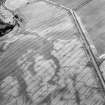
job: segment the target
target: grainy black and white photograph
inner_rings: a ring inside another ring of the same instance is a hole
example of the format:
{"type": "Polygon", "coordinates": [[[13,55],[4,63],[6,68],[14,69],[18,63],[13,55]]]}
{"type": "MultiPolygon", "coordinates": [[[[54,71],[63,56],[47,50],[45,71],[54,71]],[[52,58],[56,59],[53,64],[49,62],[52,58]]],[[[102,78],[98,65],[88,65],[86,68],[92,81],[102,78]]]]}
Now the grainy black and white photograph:
{"type": "Polygon", "coordinates": [[[105,105],[105,0],[0,0],[0,105],[105,105]]]}

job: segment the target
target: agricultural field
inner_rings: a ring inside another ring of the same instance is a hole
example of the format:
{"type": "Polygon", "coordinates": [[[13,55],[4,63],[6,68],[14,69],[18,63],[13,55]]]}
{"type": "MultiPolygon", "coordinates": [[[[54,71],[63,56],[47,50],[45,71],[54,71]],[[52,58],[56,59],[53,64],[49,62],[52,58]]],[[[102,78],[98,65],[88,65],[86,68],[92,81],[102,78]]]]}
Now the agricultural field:
{"type": "MultiPolygon", "coordinates": [[[[46,1],[46,2],[41,1],[37,2],[34,1],[18,8],[15,13],[19,14],[21,20],[23,18],[20,25],[17,31],[17,27],[11,32],[9,33],[11,37],[7,39],[3,47],[5,51],[1,54],[0,59],[0,105],[104,105],[105,103],[105,98],[104,100],[105,92],[102,83],[96,73],[95,68],[91,60],[86,52],[86,48],[84,46],[83,40],[81,40],[80,34],[77,29],[74,23],[72,16],[69,16],[65,10],[61,8],[57,7],[46,1]]],[[[9,3],[7,8],[15,9],[14,4],[12,8],[9,3]]],[[[82,17],[83,12],[78,10],[78,14],[82,17]]],[[[79,0],[78,2],[74,2],[73,7],[79,3],[81,2],[79,0]]],[[[104,64],[100,67],[103,69],[104,64]]],[[[66,5],[64,1],[59,3],[63,3],[66,5]]],[[[87,24],[86,28],[89,26],[87,24]]],[[[70,1],[73,2],[74,0],[70,1]]]]}
{"type": "Polygon", "coordinates": [[[104,13],[105,9],[105,1],[103,0],[51,0],[56,2],[58,2],[56,3],[62,4],[67,7],[71,8],[76,9],[77,12],[80,17],[81,17],[82,21],[86,28],[88,32],[91,39],[93,40],[96,47],[98,51],[99,55],[105,52],[105,11],[104,13]]]}
{"type": "MultiPolygon", "coordinates": [[[[105,34],[104,36],[105,33],[104,29],[105,25],[105,18],[104,20],[105,14],[105,1],[103,0],[51,0],[59,4],[61,4],[65,6],[66,7],[70,8],[75,9],[78,14],[80,17],[89,34],[90,38],[94,43],[94,44],[96,47],[98,51],[99,56],[100,55],[104,53],[105,49],[105,44],[104,42],[105,38],[105,34]]],[[[19,0],[17,4],[17,1],[17,0],[12,1],[8,0],[6,2],[6,6],[9,7],[9,8],[14,10],[25,3],[27,0],[19,0]],[[17,5],[15,6],[16,3],[17,5]]],[[[39,0],[34,0],[35,1],[41,1],[39,0]]],[[[29,0],[30,1],[34,1],[33,0],[29,0]]]]}

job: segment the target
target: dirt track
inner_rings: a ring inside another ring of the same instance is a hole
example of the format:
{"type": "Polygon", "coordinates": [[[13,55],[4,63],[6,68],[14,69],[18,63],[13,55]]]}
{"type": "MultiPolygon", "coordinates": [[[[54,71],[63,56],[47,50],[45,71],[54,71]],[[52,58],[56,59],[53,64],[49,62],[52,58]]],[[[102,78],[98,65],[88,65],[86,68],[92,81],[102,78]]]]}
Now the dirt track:
{"type": "Polygon", "coordinates": [[[79,9],[77,9],[77,11],[82,20],[88,31],[91,39],[93,40],[95,45],[98,50],[99,55],[100,54],[104,53],[105,49],[105,29],[104,31],[105,27],[105,11],[104,13],[105,9],[105,1],[103,0],[51,0],[57,2],[66,6],[70,8],[77,8],[79,5],[79,9]],[[84,5],[81,7],[80,3],[81,5],[82,3],[84,4],[85,1],[86,4],[86,1],[91,1],[86,5],[84,5]]]}

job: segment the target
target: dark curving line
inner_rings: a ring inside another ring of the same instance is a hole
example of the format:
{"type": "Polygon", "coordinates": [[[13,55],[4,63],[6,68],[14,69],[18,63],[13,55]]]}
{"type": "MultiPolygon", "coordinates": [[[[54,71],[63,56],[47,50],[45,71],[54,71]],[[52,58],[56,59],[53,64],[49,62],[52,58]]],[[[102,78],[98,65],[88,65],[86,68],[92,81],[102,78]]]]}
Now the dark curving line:
{"type": "Polygon", "coordinates": [[[4,4],[6,1],[7,0],[0,0],[0,6],[4,4]]]}
{"type": "Polygon", "coordinates": [[[0,28],[0,37],[2,37],[9,33],[9,32],[13,30],[14,26],[14,25],[5,24],[4,22],[3,26],[0,22],[1,27],[0,28]]]}

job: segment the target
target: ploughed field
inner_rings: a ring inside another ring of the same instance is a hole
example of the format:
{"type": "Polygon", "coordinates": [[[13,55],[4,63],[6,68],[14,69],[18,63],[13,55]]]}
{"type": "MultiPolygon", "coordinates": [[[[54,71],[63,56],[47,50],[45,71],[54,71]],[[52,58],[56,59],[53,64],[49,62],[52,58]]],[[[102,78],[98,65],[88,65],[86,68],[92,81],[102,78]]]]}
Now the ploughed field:
{"type": "Polygon", "coordinates": [[[48,3],[49,2],[45,2],[39,1],[41,2],[35,2],[29,3],[21,7],[17,11],[24,20],[24,23],[21,30],[22,32],[16,33],[17,39],[13,42],[8,44],[6,51],[2,55],[0,61],[0,105],[103,105],[105,104],[103,91],[100,85],[100,81],[98,81],[98,77],[96,75],[94,68],[91,64],[90,60],[86,54],[83,44],[82,40],[80,40],[80,35],[75,26],[72,17],[68,15],[66,11],[53,5],[48,3]]]}
{"type": "Polygon", "coordinates": [[[104,13],[105,9],[105,0],[51,0],[56,2],[57,2],[57,3],[65,5],[67,7],[76,9],[76,10],[78,14],[81,18],[83,23],[85,26],[86,27],[91,39],[93,40],[96,47],[98,51],[98,53],[99,55],[104,53],[105,51],[105,42],[104,44],[105,36],[105,11],[104,13]]]}

